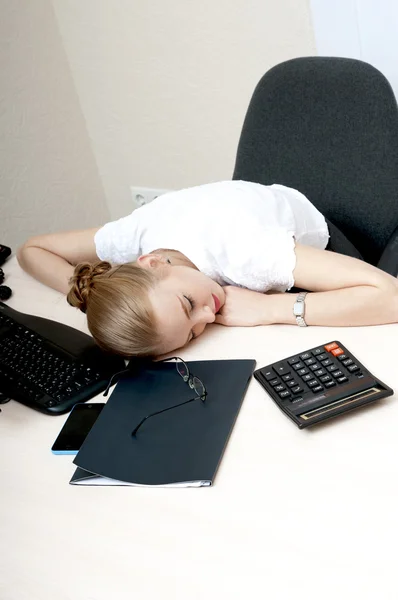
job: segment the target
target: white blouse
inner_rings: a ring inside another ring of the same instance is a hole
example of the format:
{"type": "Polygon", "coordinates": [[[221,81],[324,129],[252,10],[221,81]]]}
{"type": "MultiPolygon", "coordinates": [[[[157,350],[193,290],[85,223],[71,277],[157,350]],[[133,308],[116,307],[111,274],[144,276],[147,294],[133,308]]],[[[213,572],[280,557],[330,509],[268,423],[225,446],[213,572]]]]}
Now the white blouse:
{"type": "Polygon", "coordinates": [[[117,264],[134,261],[141,255],[162,248],[180,251],[204,273],[222,285],[231,284],[262,292],[269,290],[286,291],[294,285],[293,273],[296,261],[295,242],[323,249],[327,246],[329,235],[327,225],[323,216],[304,195],[296,190],[280,185],[265,186],[255,183],[243,181],[225,181],[207,184],[164,194],[148,204],[133,211],[130,215],[105,225],[95,235],[96,252],[99,258],[117,264]]]}

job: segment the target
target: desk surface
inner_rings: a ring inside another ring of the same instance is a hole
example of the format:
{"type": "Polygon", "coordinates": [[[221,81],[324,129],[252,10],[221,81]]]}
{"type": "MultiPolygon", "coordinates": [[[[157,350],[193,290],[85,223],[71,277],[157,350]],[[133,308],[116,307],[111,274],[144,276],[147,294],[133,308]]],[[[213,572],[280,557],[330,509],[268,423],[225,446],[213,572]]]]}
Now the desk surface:
{"type": "MultiPolygon", "coordinates": [[[[71,456],[53,456],[49,450],[67,416],[48,417],[12,401],[2,407],[0,418],[1,459],[0,564],[0,600],[120,600],[165,598],[175,600],[265,598],[272,600],[398,599],[396,573],[398,534],[398,408],[397,395],[314,428],[301,431],[282,414],[253,378],[212,489],[151,489],[128,487],[77,487],[67,484],[74,470],[71,456]]],[[[398,391],[396,351],[398,325],[363,328],[335,328],[280,326],[249,328],[229,328],[213,325],[181,354],[187,360],[235,358],[256,358],[258,367],[337,338],[379,378],[398,391]]],[[[85,315],[67,305],[64,297],[36,282],[22,272],[13,257],[4,267],[8,284],[15,292],[8,304],[19,310],[58,320],[86,331],[85,315]]]]}

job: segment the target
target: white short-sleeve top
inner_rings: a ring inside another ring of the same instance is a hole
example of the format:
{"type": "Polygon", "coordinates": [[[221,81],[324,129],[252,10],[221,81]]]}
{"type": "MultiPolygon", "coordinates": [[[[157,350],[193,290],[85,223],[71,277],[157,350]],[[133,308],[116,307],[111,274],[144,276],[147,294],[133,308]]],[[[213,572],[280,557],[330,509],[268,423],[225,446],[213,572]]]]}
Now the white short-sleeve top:
{"type": "Polygon", "coordinates": [[[99,258],[117,264],[134,261],[141,255],[162,248],[180,251],[204,273],[222,285],[235,285],[262,292],[270,290],[283,291],[289,290],[294,284],[293,272],[295,267],[295,242],[323,249],[327,246],[329,235],[327,225],[323,216],[304,195],[296,190],[277,184],[269,186],[243,181],[223,181],[190,188],[164,194],[150,203],[135,210],[128,216],[106,224],[95,235],[96,252],[99,258]]]}

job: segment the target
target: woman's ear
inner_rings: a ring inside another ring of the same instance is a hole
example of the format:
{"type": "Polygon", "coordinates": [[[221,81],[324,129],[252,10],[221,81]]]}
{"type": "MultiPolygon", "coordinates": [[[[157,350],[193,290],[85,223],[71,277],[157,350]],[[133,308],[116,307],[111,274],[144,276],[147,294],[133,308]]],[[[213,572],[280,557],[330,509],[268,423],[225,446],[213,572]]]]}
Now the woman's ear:
{"type": "Polygon", "coordinates": [[[141,255],[137,260],[137,264],[141,267],[146,269],[150,269],[163,267],[168,265],[167,260],[162,255],[158,254],[154,254],[150,253],[150,254],[141,255]]]}

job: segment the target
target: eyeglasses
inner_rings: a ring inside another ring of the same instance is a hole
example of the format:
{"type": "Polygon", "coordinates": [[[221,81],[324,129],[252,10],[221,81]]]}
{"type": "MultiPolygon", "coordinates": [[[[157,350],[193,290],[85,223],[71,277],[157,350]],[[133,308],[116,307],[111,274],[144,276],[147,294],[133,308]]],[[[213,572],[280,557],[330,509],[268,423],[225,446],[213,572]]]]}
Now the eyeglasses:
{"type": "Polygon", "coordinates": [[[177,361],[175,364],[178,373],[182,378],[196,394],[195,397],[183,402],[150,414],[143,418],[137,426],[133,430],[131,434],[134,437],[145,421],[154,416],[184,405],[199,399],[204,403],[207,395],[206,389],[202,381],[197,377],[191,374],[185,362],[180,357],[171,357],[157,362],[165,362],[173,360],[177,361]]]}

